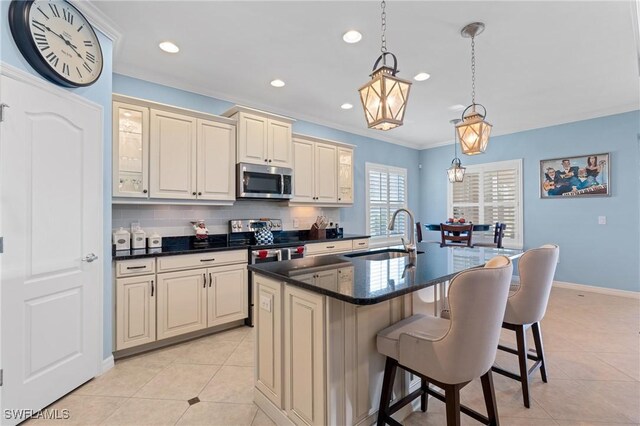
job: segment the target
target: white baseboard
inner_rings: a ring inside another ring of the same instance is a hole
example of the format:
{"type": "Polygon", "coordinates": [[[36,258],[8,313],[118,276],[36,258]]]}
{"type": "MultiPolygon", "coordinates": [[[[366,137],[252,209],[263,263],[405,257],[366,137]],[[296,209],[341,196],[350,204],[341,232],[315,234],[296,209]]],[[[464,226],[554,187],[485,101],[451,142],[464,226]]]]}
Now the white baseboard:
{"type": "Polygon", "coordinates": [[[110,355],[110,356],[102,361],[101,370],[98,375],[99,376],[105,373],[114,367],[114,359],[113,355],[110,355]]]}
{"type": "Polygon", "coordinates": [[[637,299],[640,299],[640,292],[607,288],[574,283],[558,281],[554,281],[552,286],[559,288],[563,288],[575,290],[580,291],[589,292],[614,296],[637,299]]]}

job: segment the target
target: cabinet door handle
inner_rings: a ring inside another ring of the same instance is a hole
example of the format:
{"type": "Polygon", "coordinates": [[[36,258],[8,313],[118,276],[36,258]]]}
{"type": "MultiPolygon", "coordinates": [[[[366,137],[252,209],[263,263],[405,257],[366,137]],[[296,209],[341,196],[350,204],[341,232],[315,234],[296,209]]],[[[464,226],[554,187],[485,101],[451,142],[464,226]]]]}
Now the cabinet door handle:
{"type": "Polygon", "coordinates": [[[209,287],[213,286],[212,285],[212,273],[209,273],[209,287]]]}
{"type": "Polygon", "coordinates": [[[196,195],[201,196],[202,194],[202,192],[198,192],[198,194],[196,195]]]}
{"type": "Polygon", "coordinates": [[[270,163],[273,161],[270,159],[267,161],[270,163]]]}
{"type": "Polygon", "coordinates": [[[325,248],[330,249],[335,248],[335,246],[328,246],[325,248]]]}
{"type": "Polygon", "coordinates": [[[147,189],[144,189],[143,192],[144,193],[146,194],[148,191],[147,189]]]}
{"type": "Polygon", "coordinates": [[[192,192],[192,195],[195,196],[196,194],[196,192],[192,192]]]}
{"type": "Polygon", "coordinates": [[[268,162],[268,159],[264,159],[265,162],[268,162]]]}
{"type": "Polygon", "coordinates": [[[207,284],[206,275],[207,274],[203,273],[203,288],[206,288],[207,284]]]}
{"type": "Polygon", "coordinates": [[[154,295],[154,280],[151,280],[151,297],[155,296],[154,295]]]}
{"type": "Polygon", "coordinates": [[[202,259],[199,261],[204,262],[215,261],[215,258],[212,258],[208,259],[202,259]]]}
{"type": "Polygon", "coordinates": [[[141,265],[143,266],[131,266],[127,267],[128,270],[143,269],[144,269],[148,266],[145,265],[141,265]]]}

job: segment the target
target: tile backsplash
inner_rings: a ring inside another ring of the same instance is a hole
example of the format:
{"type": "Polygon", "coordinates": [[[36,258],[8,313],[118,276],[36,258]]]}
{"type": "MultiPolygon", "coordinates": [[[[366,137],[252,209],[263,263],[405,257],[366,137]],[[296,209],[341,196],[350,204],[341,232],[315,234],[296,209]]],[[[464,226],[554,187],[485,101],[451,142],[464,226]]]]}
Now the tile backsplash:
{"type": "Polygon", "coordinates": [[[130,205],[112,205],[113,230],[123,227],[129,231],[132,222],[138,222],[148,235],[157,231],[162,237],[171,236],[192,235],[193,231],[190,222],[201,219],[205,221],[210,234],[227,233],[229,229],[228,221],[232,219],[243,219],[270,218],[281,219],[285,230],[309,229],[319,215],[324,215],[333,223],[340,220],[340,209],[336,208],[304,207],[290,207],[283,203],[259,201],[240,201],[231,206],[130,205]],[[295,220],[298,226],[294,227],[295,220]]]}

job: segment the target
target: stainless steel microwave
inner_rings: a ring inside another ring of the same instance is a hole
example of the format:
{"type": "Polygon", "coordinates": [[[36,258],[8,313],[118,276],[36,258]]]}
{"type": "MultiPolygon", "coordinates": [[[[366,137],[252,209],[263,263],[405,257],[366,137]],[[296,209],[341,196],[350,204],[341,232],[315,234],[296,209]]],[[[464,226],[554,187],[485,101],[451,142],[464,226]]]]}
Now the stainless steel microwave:
{"type": "Polygon", "coordinates": [[[277,199],[291,199],[293,196],[293,170],[289,168],[283,168],[274,166],[239,163],[237,166],[237,198],[246,198],[277,199]]]}

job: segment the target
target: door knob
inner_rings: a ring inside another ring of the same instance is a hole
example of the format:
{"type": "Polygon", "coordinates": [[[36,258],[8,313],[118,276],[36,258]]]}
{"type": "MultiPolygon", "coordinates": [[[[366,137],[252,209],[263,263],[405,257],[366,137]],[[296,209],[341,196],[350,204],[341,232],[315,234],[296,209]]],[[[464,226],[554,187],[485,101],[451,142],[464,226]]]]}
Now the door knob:
{"type": "Polygon", "coordinates": [[[90,263],[98,259],[98,256],[93,253],[90,253],[80,260],[90,263]]]}

